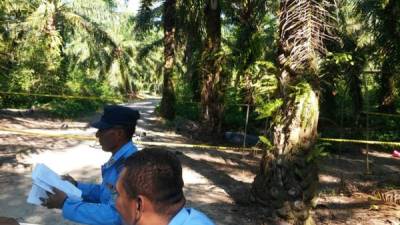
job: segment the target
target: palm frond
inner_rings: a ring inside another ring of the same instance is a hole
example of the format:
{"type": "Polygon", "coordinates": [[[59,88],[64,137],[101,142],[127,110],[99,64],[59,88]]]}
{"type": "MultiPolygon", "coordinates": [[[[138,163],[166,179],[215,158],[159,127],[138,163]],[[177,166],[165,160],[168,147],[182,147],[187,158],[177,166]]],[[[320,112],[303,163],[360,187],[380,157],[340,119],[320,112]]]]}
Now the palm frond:
{"type": "Polygon", "coordinates": [[[87,31],[88,34],[92,35],[93,38],[98,42],[105,43],[113,47],[114,48],[118,48],[118,45],[108,33],[104,30],[96,23],[92,21],[88,18],[84,16],[71,11],[67,11],[62,14],[65,18],[65,21],[71,25],[75,27],[79,27],[87,31]]]}
{"type": "Polygon", "coordinates": [[[163,44],[163,39],[158,39],[145,46],[141,47],[137,56],[137,57],[139,60],[143,60],[150,52],[157,48],[162,46],[163,44]]]}
{"type": "Polygon", "coordinates": [[[162,13],[162,6],[154,7],[156,8],[152,7],[161,1],[153,0],[141,0],[140,7],[138,13],[136,17],[136,23],[135,30],[139,33],[145,33],[151,30],[152,28],[161,26],[160,25],[160,20],[162,13]]]}
{"type": "Polygon", "coordinates": [[[280,53],[279,60],[281,64],[295,74],[306,71],[317,71],[319,56],[327,51],[325,49],[324,41],[334,39],[332,32],[334,29],[333,22],[336,21],[335,14],[335,2],[332,0],[303,0],[297,1],[287,0],[283,0],[280,7],[281,11],[279,16],[280,22],[280,53]]]}

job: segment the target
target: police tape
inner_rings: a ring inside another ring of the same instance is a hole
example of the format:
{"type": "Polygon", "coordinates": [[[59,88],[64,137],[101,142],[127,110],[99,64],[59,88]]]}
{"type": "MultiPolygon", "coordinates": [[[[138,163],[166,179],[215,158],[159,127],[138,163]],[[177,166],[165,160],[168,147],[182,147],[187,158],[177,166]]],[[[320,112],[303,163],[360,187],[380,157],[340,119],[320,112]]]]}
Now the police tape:
{"type": "MultiPolygon", "coordinates": [[[[82,96],[64,95],[47,94],[33,93],[15,92],[8,92],[0,91],[0,94],[9,95],[17,95],[28,96],[47,97],[58,98],[69,99],[73,99],[92,100],[113,101],[119,101],[123,100],[123,98],[119,98],[103,97],[86,96],[82,96]]],[[[136,96],[135,98],[141,99],[141,98],[136,96]]]]}
{"type": "MultiPolygon", "coordinates": [[[[244,151],[253,151],[251,152],[263,151],[262,149],[254,147],[250,148],[224,146],[220,146],[200,144],[184,144],[180,143],[160,142],[135,141],[136,144],[148,146],[162,146],[167,147],[188,148],[211,149],[221,150],[244,151]]],[[[0,128],[0,131],[4,131],[16,134],[20,134],[32,136],[39,136],[53,138],[63,138],[80,140],[84,141],[85,140],[89,140],[93,141],[97,139],[92,136],[85,135],[63,134],[54,134],[45,132],[23,131],[15,129],[7,128],[0,128]]],[[[358,144],[384,145],[395,146],[400,146],[400,142],[375,141],[365,140],[348,139],[326,138],[319,138],[319,140],[327,142],[351,143],[358,144]]]]}
{"type": "Polygon", "coordinates": [[[362,111],[361,113],[369,115],[377,116],[381,116],[394,117],[400,117],[400,115],[398,114],[392,114],[384,113],[372,112],[362,111]]]}
{"type": "Polygon", "coordinates": [[[326,138],[319,138],[319,140],[329,142],[337,142],[348,143],[363,144],[380,145],[398,146],[400,146],[400,142],[396,142],[378,141],[362,140],[348,139],[344,139],[326,138]]]}
{"type": "MultiPolygon", "coordinates": [[[[256,148],[242,148],[226,146],[220,146],[200,144],[184,144],[180,143],[160,142],[133,141],[136,143],[134,144],[149,146],[161,146],[168,147],[187,148],[210,149],[222,150],[241,151],[251,151],[253,152],[262,151],[262,149],[256,148]]],[[[85,141],[91,141],[98,140],[94,137],[85,135],[63,134],[53,134],[45,132],[23,131],[15,129],[5,128],[0,128],[0,131],[3,131],[15,134],[27,135],[32,136],[38,136],[52,138],[60,138],[73,139],[85,141]]]]}

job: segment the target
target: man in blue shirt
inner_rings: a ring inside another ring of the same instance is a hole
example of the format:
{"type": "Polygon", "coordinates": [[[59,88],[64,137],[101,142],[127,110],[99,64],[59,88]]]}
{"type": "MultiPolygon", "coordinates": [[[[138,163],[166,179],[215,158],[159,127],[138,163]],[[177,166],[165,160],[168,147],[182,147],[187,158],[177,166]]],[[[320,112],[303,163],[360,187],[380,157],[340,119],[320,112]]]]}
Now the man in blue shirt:
{"type": "Polygon", "coordinates": [[[214,223],[204,214],[192,208],[185,208],[185,198],[182,190],[184,183],[182,177],[182,168],[179,160],[174,153],[162,149],[152,148],[147,148],[137,153],[128,158],[125,162],[125,166],[117,183],[117,187],[118,196],[116,200],[116,206],[126,225],[214,225],[214,223]]]}
{"type": "Polygon", "coordinates": [[[78,187],[82,192],[82,200],[69,199],[62,191],[54,190],[55,194],[50,194],[49,199],[43,199],[43,205],[49,208],[57,208],[62,209],[63,217],[78,223],[94,225],[119,225],[123,223],[115,207],[116,189],[116,183],[124,165],[124,161],[130,156],[137,152],[137,149],[131,140],[135,130],[136,123],[140,116],[139,112],[130,108],[116,105],[113,105],[104,107],[104,113],[99,121],[90,125],[98,129],[96,135],[103,150],[112,153],[112,157],[101,167],[102,177],[102,184],[92,184],[77,182],[70,176],[63,177],[78,187]]]}

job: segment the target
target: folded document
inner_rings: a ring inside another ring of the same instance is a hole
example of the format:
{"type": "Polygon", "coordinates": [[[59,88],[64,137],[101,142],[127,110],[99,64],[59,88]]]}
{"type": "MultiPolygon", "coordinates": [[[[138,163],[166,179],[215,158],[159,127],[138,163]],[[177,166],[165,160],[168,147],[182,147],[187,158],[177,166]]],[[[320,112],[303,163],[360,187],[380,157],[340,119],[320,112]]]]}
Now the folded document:
{"type": "Polygon", "coordinates": [[[33,182],[31,190],[27,199],[27,202],[33,204],[37,205],[41,205],[41,201],[40,198],[47,198],[47,192],[53,193],[52,188],[56,188],[64,192],[70,198],[77,199],[81,199],[82,191],[66,180],[62,180],[60,176],[52,170],[43,164],[37,164],[32,174],[32,178],[33,182]]]}

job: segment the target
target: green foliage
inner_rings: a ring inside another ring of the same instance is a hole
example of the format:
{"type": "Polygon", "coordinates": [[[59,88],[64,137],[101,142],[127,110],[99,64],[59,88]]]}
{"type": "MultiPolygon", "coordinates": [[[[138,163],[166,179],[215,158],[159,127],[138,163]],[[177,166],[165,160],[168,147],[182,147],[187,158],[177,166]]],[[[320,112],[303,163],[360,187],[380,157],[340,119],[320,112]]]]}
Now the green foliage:
{"type": "Polygon", "coordinates": [[[271,142],[264,136],[259,136],[259,141],[265,146],[267,150],[272,148],[273,146],[271,142]]]}
{"type": "Polygon", "coordinates": [[[90,113],[96,110],[102,106],[105,103],[100,101],[86,100],[65,100],[55,99],[45,104],[40,106],[40,108],[45,110],[51,114],[57,117],[66,118],[75,118],[85,114],[90,113]]]}
{"type": "Polygon", "coordinates": [[[180,117],[194,121],[199,121],[200,119],[200,103],[198,102],[193,102],[192,100],[193,98],[191,88],[189,83],[185,82],[185,80],[175,78],[175,85],[176,103],[175,108],[176,106],[176,115],[180,117]]]}
{"type": "Polygon", "coordinates": [[[267,118],[272,116],[274,112],[280,108],[283,103],[283,100],[278,98],[279,99],[275,99],[269,102],[268,102],[259,108],[258,107],[257,111],[259,114],[258,119],[260,119],[267,118]]]}
{"type": "Polygon", "coordinates": [[[315,162],[320,160],[324,157],[329,157],[330,155],[330,153],[325,150],[331,146],[331,143],[323,142],[318,142],[308,154],[307,153],[306,160],[308,162],[315,162]]]}
{"type": "Polygon", "coordinates": [[[176,113],[177,115],[190,120],[195,121],[199,121],[200,109],[200,107],[198,103],[182,102],[177,102],[176,105],[176,113]]]}
{"type": "MultiPolygon", "coordinates": [[[[133,78],[137,76],[134,59],[136,45],[132,41],[130,30],[134,26],[127,15],[112,12],[109,4],[111,0],[106,3],[101,0],[90,1],[75,0],[63,4],[60,0],[54,1],[33,1],[29,4],[19,1],[1,1],[0,6],[0,19],[7,21],[0,24],[0,30],[6,30],[0,34],[0,55],[9,54],[7,58],[0,57],[0,74],[0,85],[1,91],[10,91],[28,93],[69,95],[80,96],[92,96],[102,98],[109,98],[136,92],[136,87],[133,78]]],[[[47,97],[17,96],[8,95],[2,98],[2,107],[31,107],[35,104],[53,111],[60,110],[59,116],[74,115],[86,106],[90,109],[96,108],[86,102],[72,100],[63,105],[61,100],[47,97]],[[65,113],[69,111],[73,114],[65,113]]]]}

